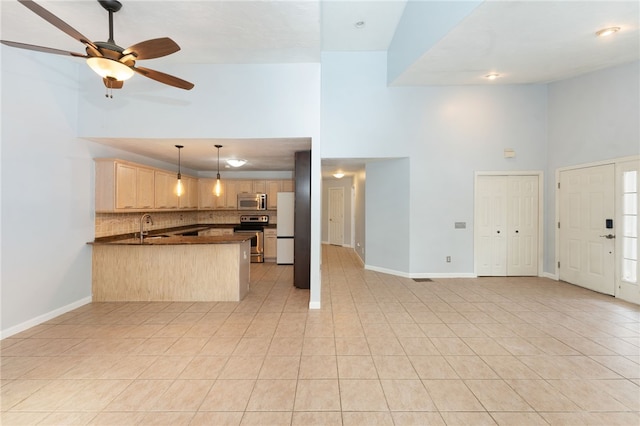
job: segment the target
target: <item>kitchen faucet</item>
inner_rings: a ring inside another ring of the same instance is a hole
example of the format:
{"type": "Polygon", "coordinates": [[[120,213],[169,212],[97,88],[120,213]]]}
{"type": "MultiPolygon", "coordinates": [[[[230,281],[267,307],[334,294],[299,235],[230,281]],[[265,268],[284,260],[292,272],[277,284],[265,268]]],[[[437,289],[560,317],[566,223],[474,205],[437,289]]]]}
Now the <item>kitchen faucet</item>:
{"type": "Polygon", "coordinates": [[[140,242],[142,245],[144,238],[144,236],[148,233],[144,231],[144,222],[149,223],[153,226],[153,221],[151,215],[147,213],[143,214],[140,220],[140,242]]]}

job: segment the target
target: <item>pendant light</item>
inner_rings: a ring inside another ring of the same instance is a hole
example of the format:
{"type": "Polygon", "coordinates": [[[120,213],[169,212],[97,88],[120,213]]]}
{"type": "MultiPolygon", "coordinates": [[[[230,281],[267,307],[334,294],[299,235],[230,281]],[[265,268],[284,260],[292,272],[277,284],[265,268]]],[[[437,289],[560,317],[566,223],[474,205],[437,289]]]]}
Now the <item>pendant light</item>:
{"type": "Polygon", "coordinates": [[[183,147],[183,145],[175,145],[176,148],[178,148],[178,170],[177,177],[176,194],[179,198],[184,192],[184,190],[183,185],[181,181],[181,159],[180,154],[181,150],[183,147]]]}
{"type": "Polygon", "coordinates": [[[220,158],[219,151],[221,147],[222,149],[222,145],[214,145],[217,149],[218,156],[217,161],[217,175],[216,182],[213,193],[218,197],[220,196],[222,191],[221,190],[220,169],[220,158]]]}

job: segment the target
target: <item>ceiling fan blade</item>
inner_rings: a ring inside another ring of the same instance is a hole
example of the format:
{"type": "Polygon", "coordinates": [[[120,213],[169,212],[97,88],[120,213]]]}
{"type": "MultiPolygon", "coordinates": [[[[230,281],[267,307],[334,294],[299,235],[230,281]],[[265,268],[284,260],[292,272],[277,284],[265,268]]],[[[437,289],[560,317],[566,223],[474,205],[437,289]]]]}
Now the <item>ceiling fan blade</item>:
{"type": "Polygon", "coordinates": [[[69,56],[88,58],[88,55],[68,51],[46,47],[16,42],[4,40],[0,40],[0,43],[13,47],[42,52],[47,53],[69,56]]]}
{"type": "Polygon", "coordinates": [[[142,75],[149,78],[168,85],[187,90],[193,89],[194,84],[171,75],[150,69],[141,67],[132,67],[133,70],[142,75]]]}
{"type": "Polygon", "coordinates": [[[105,86],[109,89],[121,89],[123,86],[124,81],[103,78],[103,82],[105,86]]]}
{"type": "Polygon", "coordinates": [[[180,47],[171,39],[167,37],[152,39],[141,42],[129,47],[122,52],[123,55],[133,54],[136,60],[159,58],[176,52],[180,50],[180,47]]]}
{"type": "Polygon", "coordinates": [[[18,0],[20,3],[45,20],[70,36],[84,44],[89,45],[96,49],[98,48],[86,37],[62,20],[46,9],[31,0],[18,0]]]}

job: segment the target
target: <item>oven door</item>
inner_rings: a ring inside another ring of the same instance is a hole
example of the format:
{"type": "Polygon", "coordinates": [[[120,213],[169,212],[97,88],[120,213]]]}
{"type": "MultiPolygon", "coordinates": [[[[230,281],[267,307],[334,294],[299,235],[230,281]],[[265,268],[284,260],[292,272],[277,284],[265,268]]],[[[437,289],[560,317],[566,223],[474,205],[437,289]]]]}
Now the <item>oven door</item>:
{"type": "Polygon", "coordinates": [[[251,263],[264,263],[264,249],[263,230],[258,230],[236,229],[234,231],[235,234],[253,234],[253,238],[251,238],[251,263]]]}

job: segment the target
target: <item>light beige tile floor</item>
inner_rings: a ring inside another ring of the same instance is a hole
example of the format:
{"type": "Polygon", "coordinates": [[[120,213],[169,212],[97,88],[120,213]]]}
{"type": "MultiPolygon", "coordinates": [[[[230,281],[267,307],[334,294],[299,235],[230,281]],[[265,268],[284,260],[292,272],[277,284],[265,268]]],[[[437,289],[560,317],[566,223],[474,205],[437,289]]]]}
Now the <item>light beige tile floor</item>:
{"type": "Polygon", "coordinates": [[[292,267],[272,264],[252,264],[250,295],[240,303],[98,303],[85,306],[1,341],[1,423],[5,425],[382,425],[541,425],[640,425],[640,307],[571,285],[540,278],[437,279],[432,282],[420,282],[364,270],[352,250],[325,245],[323,252],[322,310],[308,311],[309,292],[292,287],[292,267]]]}

